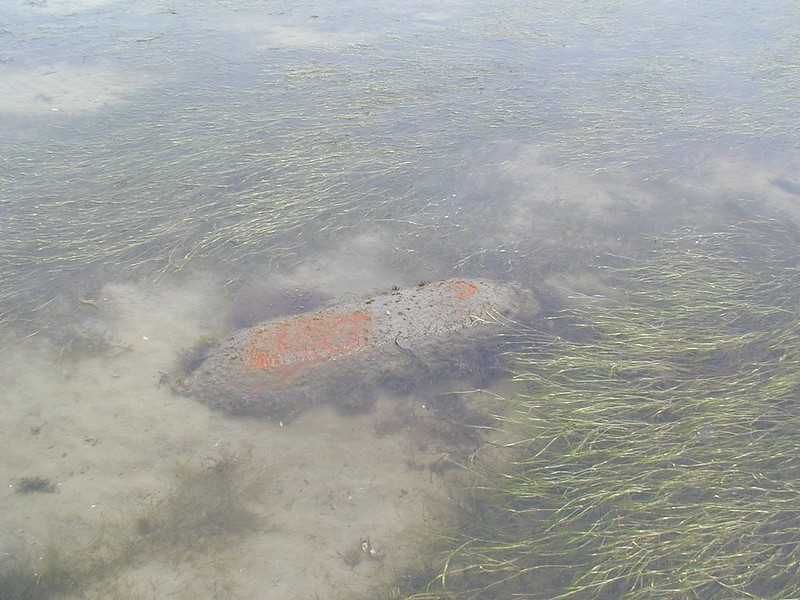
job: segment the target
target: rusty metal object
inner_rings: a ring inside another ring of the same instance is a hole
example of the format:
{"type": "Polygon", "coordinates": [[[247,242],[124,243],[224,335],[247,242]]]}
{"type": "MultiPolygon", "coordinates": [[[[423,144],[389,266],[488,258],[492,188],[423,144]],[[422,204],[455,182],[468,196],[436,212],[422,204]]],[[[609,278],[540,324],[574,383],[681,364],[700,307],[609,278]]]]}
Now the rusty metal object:
{"type": "Polygon", "coordinates": [[[172,389],[232,413],[286,420],[313,406],[328,402],[346,409],[357,409],[370,404],[375,386],[392,385],[411,390],[421,382],[442,377],[468,375],[481,369],[487,347],[497,347],[497,333],[502,329],[496,314],[513,318],[538,312],[538,305],[530,292],[510,284],[480,280],[452,279],[389,292],[360,300],[261,324],[241,331],[226,340],[211,346],[171,377],[172,389]]]}

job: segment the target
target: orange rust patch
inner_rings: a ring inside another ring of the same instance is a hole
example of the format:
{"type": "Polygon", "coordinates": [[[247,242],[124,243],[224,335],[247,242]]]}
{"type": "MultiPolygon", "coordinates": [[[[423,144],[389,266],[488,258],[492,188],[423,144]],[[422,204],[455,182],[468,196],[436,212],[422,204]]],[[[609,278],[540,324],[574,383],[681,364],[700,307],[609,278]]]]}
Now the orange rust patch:
{"type": "Polygon", "coordinates": [[[360,310],[347,314],[327,316],[301,316],[267,326],[253,334],[250,342],[246,365],[254,369],[277,369],[304,364],[321,362],[360,349],[369,343],[368,326],[371,318],[360,310]]]}
{"type": "Polygon", "coordinates": [[[462,280],[454,280],[452,284],[454,288],[455,286],[458,297],[462,299],[475,295],[479,290],[478,286],[470,282],[462,280]]]}

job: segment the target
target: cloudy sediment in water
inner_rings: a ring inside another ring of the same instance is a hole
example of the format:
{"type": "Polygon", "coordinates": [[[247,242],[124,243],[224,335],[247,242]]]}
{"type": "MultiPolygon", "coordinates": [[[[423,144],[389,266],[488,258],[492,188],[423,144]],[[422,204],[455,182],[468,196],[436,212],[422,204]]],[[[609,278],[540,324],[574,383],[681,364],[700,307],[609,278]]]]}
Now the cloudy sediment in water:
{"type": "MultiPolygon", "coordinates": [[[[158,384],[184,349],[242,327],[403,286],[460,276],[518,282],[552,301],[605,290],[592,264],[598,254],[633,255],[648,244],[643,237],[684,225],[718,226],[759,214],[799,222],[800,182],[797,25],[800,17],[784,2],[653,7],[645,2],[422,3],[238,2],[179,3],[41,0],[0,7],[0,338],[2,376],[8,383],[1,475],[14,487],[40,476],[56,483],[59,494],[9,494],[4,500],[1,547],[37,553],[48,539],[64,539],[123,512],[118,529],[149,517],[123,536],[144,537],[159,520],[144,507],[188,498],[173,487],[177,463],[208,476],[208,456],[227,467],[231,455],[269,467],[270,492],[253,493],[246,508],[263,517],[257,536],[222,530],[232,549],[204,546],[229,597],[251,597],[254,589],[292,590],[299,597],[346,597],[400,567],[411,543],[400,534],[424,512],[425,499],[447,494],[441,457],[451,452],[422,398],[401,415],[391,394],[378,399],[373,414],[345,417],[322,410],[288,426],[227,418],[158,384]]],[[[154,566],[129,544],[130,565],[105,555],[106,576],[85,584],[102,590],[120,580],[174,594],[171,568],[154,566]]],[[[178,582],[197,577],[197,564],[176,549],[178,582]]],[[[474,409],[484,408],[492,395],[473,394],[474,409]]]]}

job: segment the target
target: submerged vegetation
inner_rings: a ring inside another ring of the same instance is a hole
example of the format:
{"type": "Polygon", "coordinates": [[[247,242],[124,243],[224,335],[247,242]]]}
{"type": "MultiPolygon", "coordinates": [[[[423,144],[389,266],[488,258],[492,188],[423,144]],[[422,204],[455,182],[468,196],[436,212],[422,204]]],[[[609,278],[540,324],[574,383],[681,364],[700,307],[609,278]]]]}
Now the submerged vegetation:
{"type": "MultiPolygon", "coordinates": [[[[719,140],[724,149],[748,143],[793,147],[796,99],[793,27],[767,10],[757,19],[745,8],[731,9],[723,21],[695,7],[656,10],[650,4],[614,2],[614,10],[574,2],[538,5],[533,26],[530,6],[516,3],[463,3],[434,14],[414,7],[402,9],[402,19],[378,3],[360,3],[358,27],[345,14],[304,21],[301,8],[270,15],[278,30],[291,34],[285,40],[248,27],[209,32],[181,9],[166,17],[158,10],[145,10],[136,25],[142,43],[120,47],[108,21],[87,5],[84,20],[10,27],[8,34],[27,42],[13,49],[20,64],[37,65],[36,46],[45,58],[53,39],[77,52],[93,47],[85,67],[106,86],[102,58],[107,51],[150,84],[118,108],[111,104],[89,118],[64,111],[38,118],[12,118],[2,144],[0,218],[0,334],[20,324],[23,336],[71,320],[74,306],[55,311],[54,298],[123,277],[158,279],[186,268],[221,269],[232,278],[251,274],[254,266],[298,264],[331,238],[350,240],[353,228],[390,231],[395,237],[380,244],[409,264],[419,251],[418,236],[426,243],[457,237],[441,267],[482,264],[505,271],[510,256],[538,248],[502,235],[492,241],[471,231],[468,216],[493,196],[490,212],[509,191],[495,188],[501,165],[528,146],[546,147],[557,163],[610,172],[638,163],[645,178],[663,175],[666,180],[697,166],[697,140],[719,140]],[[166,19],[182,29],[150,38],[166,19]],[[178,77],[162,81],[166,58],[178,77]],[[709,49],[707,19],[720,39],[709,49]],[[458,28],[441,26],[451,18],[458,28]]],[[[204,18],[228,23],[231,8],[226,3],[204,6],[204,18]]],[[[235,9],[242,21],[262,22],[264,8],[257,3],[235,9]]],[[[51,72],[55,97],[62,92],[68,72],[62,66],[51,72]]],[[[628,203],[628,190],[611,189],[628,203]]],[[[25,87],[8,91],[15,97],[29,92],[25,87]]],[[[518,171],[530,170],[524,159],[518,171]]]]}
{"type": "Polygon", "coordinates": [[[392,594],[416,598],[789,598],[800,594],[800,385],[800,260],[797,252],[800,232],[775,221],[761,221],[709,234],[687,228],[661,240],[644,259],[613,258],[608,279],[621,295],[616,299],[584,298],[578,306],[554,317],[559,335],[534,334],[537,342],[516,350],[516,378],[526,386],[506,421],[519,439],[512,445],[516,458],[505,472],[486,473],[458,508],[459,530],[439,536],[440,563],[420,589],[396,588],[392,594]]]}
{"type": "Polygon", "coordinates": [[[264,484],[262,467],[253,464],[249,453],[234,454],[224,451],[217,457],[209,458],[198,468],[183,467],[178,474],[178,484],[164,500],[153,505],[135,521],[134,544],[130,545],[134,555],[150,556],[161,554],[173,561],[183,560],[231,545],[235,539],[260,532],[270,531],[271,527],[254,509],[258,502],[260,489],[264,484]]]}

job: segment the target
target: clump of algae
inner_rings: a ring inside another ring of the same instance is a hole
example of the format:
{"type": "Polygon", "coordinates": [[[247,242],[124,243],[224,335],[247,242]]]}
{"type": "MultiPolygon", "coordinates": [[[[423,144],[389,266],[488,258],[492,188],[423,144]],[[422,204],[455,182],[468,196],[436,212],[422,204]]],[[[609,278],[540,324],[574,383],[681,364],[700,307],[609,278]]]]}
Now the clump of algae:
{"type": "Polygon", "coordinates": [[[648,255],[640,259],[617,259],[606,267],[609,281],[620,292],[616,300],[591,298],[557,316],[559,335],[532,333],[533,341],[515,349],[516,379],[527,388],[514,402],[505,424],[519,436],[512,446],[515,458],[502,472],[481,473],[481,482],[466,494],[458,508],[458,529],[438,535],[433,566],[398,583],[390,595],[414,598],[787,598],[800,594],[800,443],[800,278],[799,231],[773,220],[758,220],[710,233],[685,228],[657,241],[648,255]]]}

